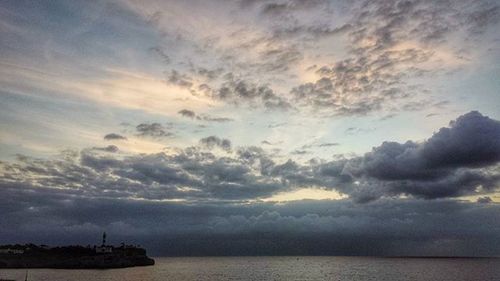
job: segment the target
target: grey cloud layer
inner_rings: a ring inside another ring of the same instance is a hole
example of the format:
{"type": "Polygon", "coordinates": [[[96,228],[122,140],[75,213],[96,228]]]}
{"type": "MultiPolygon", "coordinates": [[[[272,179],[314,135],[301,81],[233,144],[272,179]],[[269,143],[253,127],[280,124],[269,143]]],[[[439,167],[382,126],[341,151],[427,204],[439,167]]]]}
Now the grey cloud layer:
{"type": "Polygon", "coordinates": [[[404,195],[428,199],[455,197],[465,195],[490,193],[498,190],[500,182],[500,122],[482,115],[478,112],[470,112],[451,122],[449,127],[442,128],[426,141],[422,142],[409,141],[405,143],[385,142],[363,156],[330,161],[313,159],[307,164],[300,164],[292,160],[277,164],[270,154],[258,147],[240,147],[233,150],[230,140],[212,136],[200,139],[200,146],[209,149],[209,151],[194,147],[178,150],[178,154],[168,155],[164,153],[135,155],[115,154],[120,150],[115,146],[83,150],[79,153],[70,154],[63,159],[45,160],[20,157],[18,162],[2,164],[2,185],[11,188],[15,186],[35,191],[60,192],[88,197],[125,198],[140,198],[152,200],[177,199],[192,201],[219,200],[250,200],[269,197],[277,193],[307,187],[337,190],[358,202],[366,202],[381,198],[404,195]],[[214,154],[212,148],[219,148],[227,154],[222,155],[214,154]]]}
{"type": "MultiPolygon", "coordinates": [[[[195,200],[218,200],[231,199],[235,200],[269,196],[269,195],[287,187],[277,179],[261,175],[257,168],[250,166],[247,158],[241,157],[219,157],[209,152],[205,152],[195,148],[189,148],[176,155],[167,155],[163,153],[145,155],[127,156],[100,153],[100,151],[116,152],[105,149],[87,149],[70,155],[63,159],[53,160],[44,160],[20,157],[18,163],[2,163],[3,176],[0,183],[7,188],[26,188],[39,192],[61,192],[77,196],[90,197],[123,198],[141,198],[151,200],[176,199],[195,200]]],[[[200,143],[210,148],[217,146],[225,150],[231,150],[230,141],[211,136],[201,140],[200,143]]]]}
{"type": "Polygon", "coordinates": [[[413,200],[385,200],[365,205],[359,205],[349,201],[305,201],[282,204],[261,203],[251,204],[191,204],[74,197],[59,193],[50,194],[39,192],[35,193],[22,189],[9,189],[1,188],[0,195],[6,199],[0,206],[0,225],[10,226],[0,228],[0,242],[23,242],[47,243],[51,245],[81,243],[95,244],[104,229],[108,234],[110,243],[117,244],[122,241],[137,243],[146,246],[151,254],[158,255],[256,255],[260,254],[319,255],[437,255],[495,255],[500,251],[498,235],[499,225],[498,214],[500,210],[498,204],[482,204],[445,200],[435,201],[413,200]]]}

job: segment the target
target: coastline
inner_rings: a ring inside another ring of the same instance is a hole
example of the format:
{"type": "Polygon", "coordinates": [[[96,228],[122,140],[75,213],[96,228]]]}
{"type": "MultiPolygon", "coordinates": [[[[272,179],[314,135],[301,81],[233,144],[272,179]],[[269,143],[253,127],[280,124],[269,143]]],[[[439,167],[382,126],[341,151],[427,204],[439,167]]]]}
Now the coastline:
{"type": "Polygon", "coordinates": [[[25,245],[8,245],[0,246],[0,269],[46,268],[61,269],[102,269],[121,268],[141,266],[149,266],[155,264],[155,260],[146,255],[146,250],[137,246],[123,245],[118,247],[110,246],[98,246],[90,247],[78,246],[50,247],[43,245],[38,246],[33,244],[25,245]]]}

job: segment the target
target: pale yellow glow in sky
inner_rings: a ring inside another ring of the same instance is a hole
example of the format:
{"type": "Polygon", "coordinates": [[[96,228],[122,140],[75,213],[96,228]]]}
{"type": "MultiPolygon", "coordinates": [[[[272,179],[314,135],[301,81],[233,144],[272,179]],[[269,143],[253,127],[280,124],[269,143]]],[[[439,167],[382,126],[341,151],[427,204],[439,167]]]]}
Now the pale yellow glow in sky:
{"type": "Polygon", "coordinates": [[[492,194],[487,194],[475,195],[460,197],[460,199],[469,201],[474,202],[476,202],[478,199],[479,198],[487,196],[492,199],[492,202],[499,203],[500,203],[500,193],[490,193],[492,194]]]}
{"type": "Polygon", "coordinates": [[[300,200],[306,199],[313,200],[337,200],[342,199],[347,197],[334,190],[328,190],[313,188],[303,188],[290,192],[286,192],[277,194],[269,198],[264,199],[263,201],[268,202],[282,202],[300,200]]]}

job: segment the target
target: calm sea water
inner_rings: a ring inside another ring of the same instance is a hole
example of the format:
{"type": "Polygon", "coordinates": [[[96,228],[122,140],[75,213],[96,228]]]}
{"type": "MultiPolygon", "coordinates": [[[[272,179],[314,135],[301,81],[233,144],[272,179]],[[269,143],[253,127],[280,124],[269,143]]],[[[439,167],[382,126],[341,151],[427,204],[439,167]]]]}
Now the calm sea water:
{"type": "MultiPolygon", "coordinates": [[[[500,281],[500,259],[422,259],[400,258],[346,257],[207,257],[191,258],[156,258],[156,266],[105,270],[69,270],[35,269],[29,270],[29,281],[125,281],[174,280],[178,281],[187,280],[344,280],[348,281],[381,280],[387,281],[398,280],[412,280],[471,281],[475,280],[488,281],[500,281]]],[[[0,279],[7,279],[24,280],[25,270],[0,270],[0,279]]]]}

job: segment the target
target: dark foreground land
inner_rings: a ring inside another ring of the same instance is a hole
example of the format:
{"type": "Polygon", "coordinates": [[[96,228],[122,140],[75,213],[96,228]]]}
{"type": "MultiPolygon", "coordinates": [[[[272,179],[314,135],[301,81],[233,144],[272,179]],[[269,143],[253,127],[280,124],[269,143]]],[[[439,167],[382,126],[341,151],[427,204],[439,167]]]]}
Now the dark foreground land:
{"type": "Polygon", "coordinates": [[[155,261],[147,256],[145,250],[139,247],[127,246],[116,247],[108,246],[108,253],[97,253],[95,248],[79,246],[70,246],[50,248],[29,244],[31,245],[14,245],[0,246],[0,263],[0,268],[48,268],[71,269],[98,269],[119,268],[154,265],[155,261]],[[6,249],[16,251],[6,252],[6,249]]]}

